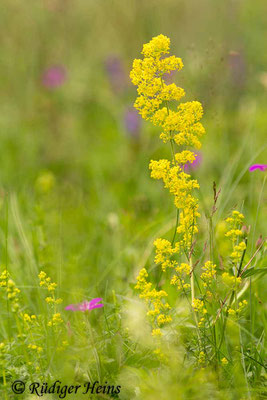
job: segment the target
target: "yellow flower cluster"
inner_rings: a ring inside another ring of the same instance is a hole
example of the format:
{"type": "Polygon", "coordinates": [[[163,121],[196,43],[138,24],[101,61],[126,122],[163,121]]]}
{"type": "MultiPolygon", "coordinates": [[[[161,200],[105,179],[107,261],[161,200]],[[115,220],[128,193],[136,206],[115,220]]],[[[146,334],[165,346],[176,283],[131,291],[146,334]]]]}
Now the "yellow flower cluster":
{"type": "Polygon", "coordinates": [[[175,110],[170,110],[168,106],[161,107],[163,103],[171,101],[179,101],[185,94],[184,90],[173,83],[168,85],[164,81],[164,75],[174,71],[178,71],[182,69],[183,65],[182,60],[174,56],[164,56],[169,53],[170,43],[170,39],[163,35],[159,35],[143,46],[143,60],[137,59],[133,61],[133,68],[130,74],[131,79],[134,85],[138,86],[137,90],[139,95],[136,100],[135,106],[138,110],[144,119],[150,120],[154,125],[162,127],[163,131],[161,137],[165,143],[172,138],[178,145],[192,145],[197,148],[201,146],[199,139],[205,132],[203,126],[198,122],[201,118],[203,113],[202,107],[200,103],[196,101],[188,102],[180,104],[175,110]]]}
{"type": "Polygon", "coordinates": [[[249,303],[245,300],[241,301],[243,302],[239,302],[239,307],[235,310],[230,307],[227,310],[229,314],[230,315],[235,316],[241,313],[247,305],[249,303]]]}
{"type": "Polygon", "coordinates": [[[222,275],[222,279],[223,283],[224,283],[228,286],[234,288],[238,286],[241,282],[241,277],[231,276],[228,272],[224,272],[222,275]]]}
{"type": "Polygon", "coordinates": [[[185,277],[190,275],[191,269],[188,263],[182,263],[175,268],[176,273],[177,274],[173,276],[170,283],[173,285],[176,285],[178,290],[182,290],[181,289],[185,290],[190,288],[190,284],[189,283],[185,283],[185,277]]]}
{"type": "Polygon", "coordinates": [[[231,240],[233,249],[232,253],[230,254],[230,258],[231,258],[234,264],[238,263],[241,258],[243,253],[246,249],[246,245],[245,241],[242,241],[238,243],[239,239],[243,236],[243,232],[239,229],[243,223],[244,219],[244,215],[238,211],[234,210],[231,217],[227,218],[226,221],[229,226],[229,230],[226,232],[225,236],[229,238],[231,240]]]}
{"type": "Polygon", "coordinates": [[[30,329],[33,323],[35,323],[37,319],[36,315],[34,315],[34,314],[30,316],[30,315],[26,313],[22,313],[21,316],[24,323],[24,325],[26,329],[30,329]]]}
{"type": "Polygon", "coordinates": [[[48,304],[60,304],[62,303],[62,299],[60,298],[56,298],[54,293],[57,286],[57,284],[53,282],[51,282],[51,278],[49,277],[47,277],[46,273],[43,271],[41,271],[38,276],[40,281],[40,286],[43,287],[47,288],[48,292],[52,293],[50,294],[52,295],[45,298],[47,299],[45,299],[48,304]]]}
{"type": "Polygon", "coordinates": [[[60,313],[57,313],[53,314],[52,320],[48,322],[48,326],[50,327],[59,325],[64,322],[63,321],[61,317],[61,314],[60,313]]]}
{"type": "Polygon", "coordinates": [[[224,366],[228,364],[228,361],[225,357],[221,359],[222,366],[223,364],[224,366]]]}
{"type": "Polygon", "coordinates": [[[238,237],[243,236],[243,232],[239,229],[244,219],[244,215],[239,212],[235,210],[232,212],[232,216],[226,219],[226,221],[230,229],[225,233],[225,236],[229,238],[234,243],[235,243],[238,237]]]}
{"type": "Polygon", "coordinates": [[[189,163],[193,163],[196,159],[196,154],[188,150],[186,150],[179,153],[175,154],[175,159],[178,164],[185,164],[189,162],[189,163]]]}
{"type": "Polygon", "coordinates": [[[134,85],[138,86],[138,96],[135,103],[135,107],[137,108],[144,119],[152,120],[154,114],[160,107],[164,101],[176,100],[180,100],[184,93],[183,89],[179,88],[175,84],[166,85],[163,80],[163,75],[172,71],[179,70],[184,66],[181,59],[173,56],[161,58],[162,56],[169,53],[170,39],[163,35],[159,35],[158,37],[154,38],[148,43],[144,45],[142,53],[144,56],[144,60],[136,59],[133,63],[133,68],[130,74],[130,77],[134,85]]]}
{"type": "Polygon", "coordinates": [[[172,139],[179,146],[191,146],[197,149],[201,149],[201,144],[200,139],[205,132],[204,128],[202,124],[198,122],[202,117],[203,113],[203,109],[201,103],[197,101],[193,101],[180,104],[175,111],[167,109],[167,115],[164,120],[161,111],[160,117],[156,116],[152,121],[154,125],[158,125],[162,127],[164,131],[159,135],[165,144],[172,139]]]}
{"type": "Polygon", "coordinates": [[[239,261],[242,255],[246,248],[246,243],[243,241],[236,245],[234,246],[234,250],[231,254],[230,256],[233,262],[236,263],[239,261]]]}
{"type": "Polygon", "coordinates": [[[225,236],[229,238],[232,242],[236,242],[237,238],[243,235],[243,232],[239,229],[232,229],[227,232],[226,232],[225,236]]]}
{"type": "Polygon", "coordinates": [[[57,286],[57,284],[52,282],[50,277],[47,277],[46,273],[43,271],[41,271],[38,276],[40,281],[40,286],[42,287],[46,287],[49,292],[54,292],[57,286]]]}
{"type": "Polygon", "coordinates": [[[63,321],[60,313],[56,312],[56,305],[63,303],[61,298],[56,298],[55,296],[55,292],[57,285],[56,283],[52,282],[50,277],[47,277],[47,274],[43,271],[41,271],[38,276],[40,281],[40,285],[41,287],[45,287],[51,295],[51,296],[46,297],[45,301],[46,300],[47,304],[52,305],[54,308],[54,313],[51,320],[46,324],[50,327],[60,325],[63,321]]]}
{"type": "Polygon", "coordinates": [[[203,286],[206,287],[212,284],[212,280],[216,277],[216,265],[212,264],[212,262],[211,261],[207,261],[202,269],[205,271],[200,276],[203,281],[203,286]]]}
{"type": "Polygon", "coordinates": [[[61,304],[63,300],[60,298],[54,299],[56,298],[50,297],[46,297],[45,301],[49,304],[61,304]]]}
{"type": "Polygon", "coordinates": [[[162,270],[165,271],[167,267],[172,268],[174,268],[177,264],[178,263],[174,260],[170,260],[170,257],[177,252],[177,249],[172,247],[172,246],[169,240],[159,238],[155,240],[153,244],[154,244],[156,251],[156,255],[154,260],[156,264],[161,264],[162,270]]]}
{"type": "Polygon", "coordinates": [[[5,289],[7,299],[10,303],[12,312],[17,312],[20,307],[19,302],[19,298],[18,296],[21,290],[17,288],[13,280],[9,278],[11,277],[10,276],[9,271],[5,270],[1,273],[0,278],[0,287],[6,288],[5,289]]]}
{"type": "Polygon", "coordinates": [[[227,218],[226,221],[228,223],[232,225],[232,226],[236,226],[242,224],[244,220],[244,215],[238,211],[236,210],[235,209],[232,213],[232,217],[227,218]]]}
{"type": "Polygon", "coordinates": [[[146,314],[151,317],[153,327],[152,334],[154,336],[160,336],[162,333],[159,327],[172,321],[172,317],[166,314],[169,309],[170,309],[170,305],[166,302],[161,301],[169,295],[163,290],[158,291],[152,288],[152,283],[148,282],[147,281],[148,274],[145,268],[141,269],[137,278],[137,283],[134,289],[140,290],[140,294],[139,297],[144,299],[149,305],[149,307],[153,307],[146,314]]]}
{"type": "Polygon", "coordinates": [[[164,185],[174,197],[174,203],[177,208],[181,209],[185,209],[189,207],[196,207],[197,203],[196,199],[192,197],[191,193],[195,188],[199,189],[199,185],[196,180],[191,179],[190,175],[182,171],[182,169],[177,165],[171,166],[169,160],[158,160],[160,161],[151,160],[149,167],[151,170],[151,177],[155,179],[162,179],[165,185],[164,185]]]}
{"type": "Polygon", "coordinates": [[[204,306],[204,302],[202,300],[195,298],[194,297],[192,304],[193,309],[201,314],[205,314],[207,313],[207,309],[204,306]]]}
{"type": "MultiPolygon", "coordinates": [[[[138,95],[135,105],[143,118],[151,121],[154,125],[162,128],[161,139],[165,142],[171,141],[179,146],[192,146],[198,149],[201,145],[199,140],[205,131],[202,125],[199,121],[202,117],[203,111],[201,104],[196,101],[181,103],[175,109],[171,109],[171,102],[180,100],[185,93],[183,89],[177,87],[174,83],[167,85],[164,80],[164,75],[172,71],[179,70],[183,67],[182,59],[172,56],[168,56],[170,47],[170,39],[163,35],[159,35],[143,46],[144,59],[134,60],[130,76],[133,84],[137,86],[138,95]]],[[[192,195],[193,190],[199,188],[197,181],[191,179],[191,175],[184,173],[184,165],[195,160],[196,154],[189,150],[184,150],[174,155],[172,162],[165,159],[157,161],[151,160],[149,167],[151,171],[151,178],[162,179],[166,187],[174,197],[175,206],[181,210],[180,221],[177,231],[181,236],[180,242],[182,249],[188,250],[192,244],[192,237],[197,232],[196,219],[200,216],[198,212],[198,202],[192,195]]]]}

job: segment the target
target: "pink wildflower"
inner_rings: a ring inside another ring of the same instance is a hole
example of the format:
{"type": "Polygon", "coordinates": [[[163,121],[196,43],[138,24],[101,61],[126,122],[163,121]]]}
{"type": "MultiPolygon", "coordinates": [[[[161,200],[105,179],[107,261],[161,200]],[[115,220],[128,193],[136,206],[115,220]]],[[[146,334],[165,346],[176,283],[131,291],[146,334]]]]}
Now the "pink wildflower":
{"type": "Polygon", "coordinates": [[[253,171],[257,169],[262,170],[260,171],[265,171],[267,168],[267,164],[254,164],[249,167],[249,171],[253,171]]]}
{"type": "Polygon", "coordinates": [[[65,310],[78,311],[83,311],[81,312],[90,311],[96,308],[100,308],[104,306],[102,303],[99,304],[100,301],[102,301],[102,298],[95,298],[90,301],[83,301],[82,303],[76,304],[71,304],[65,307],[65,310]]]}
{"type": "Polygon", "coordinates": [[[54,65],[44,71],[42,78],[42,82],[45,87],[50,89],[54,89],[61,86],[65,81],[66,79],[66,70],[64,66],[58,65],[54,65]]]}

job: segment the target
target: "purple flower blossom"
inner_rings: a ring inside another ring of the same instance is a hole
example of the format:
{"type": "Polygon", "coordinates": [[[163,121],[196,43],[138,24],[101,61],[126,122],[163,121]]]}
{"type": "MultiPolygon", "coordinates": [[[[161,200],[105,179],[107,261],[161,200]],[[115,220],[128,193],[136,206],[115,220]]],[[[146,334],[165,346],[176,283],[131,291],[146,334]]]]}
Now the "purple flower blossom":
{"type": "Polygon", "coordinates": [[[71,304],[65,307],[65,310],[78,311],[83,311],[81,312],[90,311],[96,308],[100,308],[104,306],[101,302],[100,304],[98,303],[104,299],[100,298],[95,298],[90,301],[83,301],[82,303],[76,304],[71,304]]]}
{"type": "Polygon", "coordinates": [[[105,64],[105,66],[109,81],[112,88],[115,92],[120,92],[124,90],[126,88],[127,84],[127,79],[125,71],[122,62],[120,58],[116,56],[110,56],[106,59],[105,64]]]}
{"type": "Polygon", "coordinates": [[[195,152],[196,156],[195,161],[194,159],[193,163],[189,163],[189,162],[184,165],[184,169],[185,171],[189,171],[191,169],[193,170],[199,167],[202,162],[202,154],[199,152],[195,152]]]}
{"type": "Polygon", "coordinates": [[[267,168],[267,164],[254,164],[249,167],[249,171],[253,171],[257,169],[262,170],[260,171],[265,171],[267,168]]]}
{"type": "Polygon", "coordinates": [[[64,83],[66,79],[66,70],[64,66],[58,65],[54,65],[45,70],[42,76],[42,83],[45,87],[50,89],[54,89],[61,86],[64,83]]]}
{"type": "Polygon", "coordinates": [[[139,138],[141,123],[141,118],[138,113],[134,108],[129,108],[125,111],[124,116],[124,123],[126,130],[132,138],[137,139],[139,138]]]}

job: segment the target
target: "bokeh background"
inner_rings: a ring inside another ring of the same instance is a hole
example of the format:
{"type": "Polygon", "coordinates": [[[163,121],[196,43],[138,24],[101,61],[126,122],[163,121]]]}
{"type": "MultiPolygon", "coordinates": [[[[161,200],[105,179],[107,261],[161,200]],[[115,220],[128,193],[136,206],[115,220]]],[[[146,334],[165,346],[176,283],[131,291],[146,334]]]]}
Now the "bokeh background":
{"type": "MultiPolygon", "coordinates": [[[[191,171],[201,185],[202,231],[206,229],[205,213],[209,212],[213,197],[213,181],[221,191],[217,219],[226,217],[233,206],[243,210],[252,229],[254,243],[259,235],[266,233],[264,195],[264,171],[249,172],[248,167],[254,163],[266,163],[267,85],[266,21],[267,5],[265,0],[228,0],[222,1],[170,0],[128,1],[104,0],[2,0],[0,7],[0,73],[1,77],[0,106],[0,149],[1,243],[7,236],[9,265],[18,285],[28,287],[37,284],[37,271],[44,269],[57,280],[64,301],[81,299],[80,292],[91,296],[109,294],[113,289],[122,295],[128,292],[138,270],[151,259],[152,243],[157,234],[168,234],[175,224],[175,211],[171,200],[160,184],[149,177],[148,163],[150,159],[168,155],[168,150],[158,139],[159,131],[141,120],[133,108],[136,91],[128,79],[133,59],[139,57],[143,44],[160,33],[170,36],[172,53],[182,58],[185,69],[169,78],[186,90],[186,101],[195,99],[202,102],[205,111],[203,123],[207,131],[199,157],[199,164],[191,171]]],[[[5,262],[6,255],[2,244],[1,263],[5,262]]]]}

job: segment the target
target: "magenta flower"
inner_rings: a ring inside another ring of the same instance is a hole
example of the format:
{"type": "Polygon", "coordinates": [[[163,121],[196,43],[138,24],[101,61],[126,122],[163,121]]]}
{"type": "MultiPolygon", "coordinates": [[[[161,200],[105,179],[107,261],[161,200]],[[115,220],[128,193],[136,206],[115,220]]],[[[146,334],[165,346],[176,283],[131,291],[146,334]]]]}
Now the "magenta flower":
{"type": "Polygon", "coordinates": [[[50,89],[54,89],[61,86],[65,81],[66,79],[66,70],[64,66],[58,65],[54,65],[45,70],[42,76],[42,83],[45,87],[50,89]]]}
{"type": "Polygon", "coordinates": [[[253,171],[257,169],[262,170],[260,171],[265,171],[267,168],[267,164],[254,164],[249,167],[249,171],[253,171]]]}
{"type": "Polygon", "coordinates": [[[71,304],[65,307],[65,310],[78,311],[83,311],[81,312],[90,311],[96,308],[100,308],[104,306],[101,302],[100,304],[98,303],[104,299],[100,298],[95,298],[90,301],[83,301],[82,303],[76,304],[71,304]]]}

